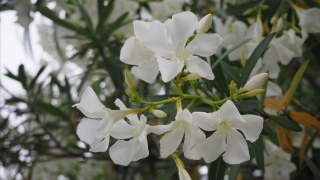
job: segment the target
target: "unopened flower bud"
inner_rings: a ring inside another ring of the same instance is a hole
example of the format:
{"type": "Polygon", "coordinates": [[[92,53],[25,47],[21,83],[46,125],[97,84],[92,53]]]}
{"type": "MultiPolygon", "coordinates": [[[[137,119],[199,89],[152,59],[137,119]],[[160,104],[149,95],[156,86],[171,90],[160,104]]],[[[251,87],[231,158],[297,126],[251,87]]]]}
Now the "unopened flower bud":
{"type": "Polygon", "coordinates": [[[184,82],[190,80],[196,80],[201,78],[201,76],[197,73],[193,73],[189,75],[180,79],[180,82],[184,82]]]}
{"type": "Polygon", "coordinates": [[[137,93],[135,87],[131,76],[128,70],[126,70],[124,71],[125,79],[125,80],[130,89],[133,93],[137,93]]]}
{"type": "Polygon", "coordinates": [[[236,90],[237,87],[235,82],[232,80],[230,83],[229,87],[230,91],[230,95],[231,95],[235,94],[236,90]]]}
{"type": "Polygon", "coordinates": [[[262,73],[254,76],[250,79],[249,80],[245,85],[244,87],[240,89],[237,93],[240,94],[245,93],[243,92],[249,91],[260,88],[265,82],[268,78],[268,73],[262,73]]]}
{"type": "Polygon", "coordinates": [[[212,22],[212,15],[210,14],[208,14],[200,20],[199,23],[197,30],[197,34],[204,33],[205,33],[210,29],[212,22]]]}
{"type": "Polygon", "coordinates": [[[260,94],[264,92],[266,90],[262,89],[257,89],[250,91],[240,96],[243,98],[246,98],[255,96],[260,94]]]}
{"type": "Polygon", "coordinates": [[[153,109],[149,111],[153,111],[152,112],[155,116],[159,118],[163,118],[167,116],[168,115],[164,112],[160,110],[156,110],[153,109]]]}

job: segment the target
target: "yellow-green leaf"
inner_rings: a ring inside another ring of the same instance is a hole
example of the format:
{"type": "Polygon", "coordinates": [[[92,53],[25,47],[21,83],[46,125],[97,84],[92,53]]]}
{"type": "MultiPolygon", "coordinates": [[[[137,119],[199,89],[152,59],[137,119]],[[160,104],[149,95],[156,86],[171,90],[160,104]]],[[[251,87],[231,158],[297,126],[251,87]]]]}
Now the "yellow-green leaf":
{"type": "Polygon", "coordinates": [[[302,77],[302,76],[304,73],[308,65],[309,61],[309,60],[305,62],[304,62],[299,69],[295,75],[291,83],[290,87],[288,91],[288,94],[286,104],[286,106],[287,108],[290,103],[294,93],[295,93],[296,90],[302,77]]]}

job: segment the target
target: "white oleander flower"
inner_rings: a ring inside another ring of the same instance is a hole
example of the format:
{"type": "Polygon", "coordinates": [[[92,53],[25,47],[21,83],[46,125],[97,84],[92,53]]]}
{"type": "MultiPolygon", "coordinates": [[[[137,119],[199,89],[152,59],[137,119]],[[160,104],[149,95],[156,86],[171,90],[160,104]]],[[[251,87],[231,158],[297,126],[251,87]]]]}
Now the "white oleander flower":
{"type": "Polygon", "coordinates": [[[16,14],[18,18],[17,23],[21,25],[22,27],[27,28],[32,21],[33,21],[33,17],[30,16],[30,12],[34,10],[35,10],[35,5],[30,2],[32,1],[28,0],[14,0],[7,2],[14,7],[13,8],[16,10],[16,14]]]}
{"type": "Polygon", "coordinates": [[[184,156],[189,159],[194,159],[196,160],[201,158],[197,151],[194,147],[197,142],[205,138],[205,134],[195,125],[189,110],[185,109],[183,111],[178,113],[175,118],[176,120],[167,125],[163,125],[151,126],[149,128],[150,132],[157,134],[163,134],[164,132],[168,132],[161,138],[160,143],[160,154],[162,158],[165,158],[171,154],[177,149],[181,142],[184,136],[184,141],[183,148],[184,156]]]}
{"type": "Polygon", "coordinates": [[[295,7],[295,9],[299,17],[299,26],[301,27],[302,33],[302,37],[304,40],[308,37],[308,33],[319,33],[320,31],[320,9],[318,8],[303,9],[298,7],[295,7]]]}
{"type": "Polygon", "coordinates": [[[271,141],[267,140],[265,142],[265,151],[264,155],[265,167],[265,179],[269,179],[271,180],[283,178],[280,180],[289,180],[290,176],[289,177],[290,173],[296,170],[296,166],[291,161],[290,163],[291,155],[285,152],[279,147],[274,144],[271,141]]]}
{"type": "Polygon", "coordinates": [[[217,34],[197,34],[189,44],[186,44],[190,36],[193,36],[195,31],[198,27],[198,20],[196,15],[191,12],[182,12],[174,15],[163,24],[159,23],[152,24],[143,40],[143,43],[156,54],[157,61],[159,64],[159,69],[162,75],[163,82],[168,82],[173,79],[176,75],[180,73],[184,66],[186,65],[186,71],[193,73],[198,73],[202,77],[213,80],[214,76],[208,63],[204,61],[196,55],[207,57],[213,55],[216,51],[221,42],[221,37],[217,34]]]}
{"type": "Polygon", "coordinates": [[[218,111],[212,113],[196,112],[192,113],[193,118],[197,125],[204,130],[209,131],[215,131],[211,136],[201,141],[196,147],[201,156],[208,163],[209,163],[215,160],[223,153],[223,160],[229,164],[239,164],[250,159],[250,157],[246,140],[253,142],[257,140],[262,130],[263,126],[263,118],[259,116],[253,115],[241,115],[236,107],[231,100],[227,100],[221,107],[218,111]],[[243,133],[245,137],[244,137],[236,130],[239,130],[243,133]]]}
{"type": "Polygon", "coordinates": [[[170,16],[176,13],[180,13],[182,11],[182,7],[185,2],[182,0],[163,0],[165,1],[155,2],[149,2],[148,4],[151,10],[151,13],[154,18],[162,22],[163,22],[170,16]]]}
{"type": "Polygon", "coordinates": [[[104,106],[100,101],[95,93],[91,87],[87,87],[81,98],[80,103],[74,105],[87,117],[82,120],[79,124],[77,130],[77,134],[81,141],[86,142],[93,147],[89,151],[96,152],[103,152],[108,149],[110,133],[110,129],[114,123],[124,118],[126,115],[134,113],[134,110],[125,108],[121,100],[117,99],[114,103],[122,110],[112,110],[104,106]]]}
{"type": "Polygon", "coordinates": [[[135,65],[132,69],[131,71],[134,75],[148,83],[153,83],[159,73],[158,62],[157,62],[155,57],[154,56],[155,53],[148,48],[142,43],[142,39],[144,38],[147,33],[147,31],[153,23],[149,22],[139,21],[134,21],[133,23],[135,36],[130,37],[124,44],[124,45],[121,50],[120,55],[120,60],[126,64],[135,65]]]}
{"type": "Polygon", "coordinates": [[[122,139],[117,141],[114,145],[110,147],[110,156],[114,163],[126,166],[132,161],[136,161],[143,158],[147,157],[149,155],[147,138],[146,137],[148,133],[148,129],[149,125],[147,123],[146,125],[147,119],[144,115],[140,115],[140,122],[137,115],[127,115],[128,121],[123,120],[123,119],[115,123],[110,131],[111,136],[117,139],[122,139]],[[128,139],[131,138],[131,139],[127,141],[123,139],[128,139]]]}

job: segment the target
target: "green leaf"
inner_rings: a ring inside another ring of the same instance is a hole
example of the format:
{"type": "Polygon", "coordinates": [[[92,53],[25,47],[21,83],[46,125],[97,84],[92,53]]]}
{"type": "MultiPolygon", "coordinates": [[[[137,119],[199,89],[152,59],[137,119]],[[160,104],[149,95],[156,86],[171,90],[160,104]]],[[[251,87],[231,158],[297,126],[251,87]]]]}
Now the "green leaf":
{"type": "Polygon", "coordinates": [[[247,10],[255,7],[262,1],[260,0],[256,0],[254,1],[250,1],[245,3],[239,4],[234,5],[228,4],[227,9],[226,11],[228,15],[240,16],[241,15],[247,10]]]}
{"type": "Polygon", "coordinates": [[[91,19],[89,15],[82,5],[83,4],[80,4],[78,0],[75,0],[76,3],[83,17],[85,22],[86,22],[86,24],[91,32],[93,33],[94,32],[93,28],[93,24],[91,19]]]}
{"type": "Polygon", "coordinates": [[[262,89],[266,89],[265,90],[264,92],[260,94],[260,104],[259,109],[262,110],[264,106],[264,102],[266,94],[268,84],[268,80],[263,84],[262,89]]]}
{"type": "Polygon", "coordinates": [[[259,102],[255,100],[243,100],[245,101],[236,102],[234,103],[239,110],[240,111],[247,111],[257,109],[259,105],[259,102]]]}
{"type": "Polygon", "coordinates": [[[7,72],[5,75],[10,78],[20,82],[20,78],[19,77],[14,75],[12,72],[7,69],[6,68],[7,72]]]}
{"type": "Polygon", "coordinates": [[[307,165],[313,174],[315,179],[318,180],[320,180],[320,169],[310,160],[308,156],[304,155],[304,159],[307,165]]]}
{"type": "Polygon", "coordinates": [[[223,61],[220,62],[220,63],[224,71],[224,73],[229,80],[234,80],[234,81],[237,85],[239,88],[240,84],[240,78],[237,72],[227,63],[223,61]]]}
{"type": "Polygon", "coordinates": [[[306,61],[301,65],[301,66],[295,75],[292,81],[289,89],[286,103],[286,108],[289,105],[292,99],[293,95],[295,92],[305,71],[308,65],[309,61],[310,60],[306,61]]]}
{"type": "Polygon", "coordinates": [[[215,161],[210,164],[209,171],[209,175],[208,175],[210,180],[223,180],[225,175],[226,165],[226,164],[223,159],[221,154],[215,161]]]}
{"type": "Polygon", "coordinates": [[[254,67],[261,56],[268,46],[271,41],[275,35],[275,33],[271,33],[263,39],[255,49],[251,55],[246,63],[246,65],[244,68],[242,72],[240,85],[243,87],[247,81],[254,67]]]}
{"type": "Polygon", "coordinates": [[[230,93],[226,79],[225,78],[225,74],[224,76],[223,70],[220,64],[217,64],[214,69],[212,69],[213,72],[215,76],[214,80],[212,82],[213,87],[214,87],[221,93],[227,95],[225,96],[230,96],[230,93]]]}
{"type": "Polygon", "coordinates": [[[116,20],[112,23],[108,25],[106,29],[103,34],[103,38],[104,37],[109,35],[117,29],[122,26],[122,24],[128,15],[128,12],[127,12],[122,15],[116,20]]]}
{"type": "Polygon", "coordinates": [[[220,56],[219,57],[214,63],[211,67],[212,70],[213,68],[214,70],[215,66],[217,66],[220,61],[221,61],[226,57],[232,52],[236,49],[238,48],[250,40],[252,39],[250,38],[251,39],[247,39],[240,42],[235,45],[230,49],[225,52],[220,56]]]}
{"type": "Polygon", "coordinates": [[[30,83],[30,88],[32,89],[34,86],[36,82],[36,81],[40,75],[41,75],[44,70],[45,70],[46,66],[42,66],[38,71],[36,75],[32,80],[30,83]]]}
{"type": "Polygon", "coordinates": [[[264,121],[263,124],[263,128],[261,133],[264,135],[271,136],[275,136],[276,135],[274,131],[266,121],[264,121]]]}
{"type": "Polygon", "coordinates": [[[236,180],[236,178],[240,168],[240,164],[235,164],[237,165],[233,165],[230,167],[229,178],[228,180],[236,180]]]}
{"type": "Polygon", "coordinates": [[[254,148],[255,152],[255,156],[258,167],[264,172],[265,172],[264,159],[264,145],[262,140],[262,136],[260,135],[258,139],[254,142],[255,147],[254,148]]]}
{"type": "Polygon", "coordinates": [[[21,83],[26,90],[27,86],[27,79],[24,68],[24,65],[21,64],[19,67],[18,72],[18,78],[19,78],[21,83]]]}
{"type": "Polygon", "coordinates": [[[96,31],[99,33],[103,30],[104,25],[111,13],[114,6],[114,2],[116,1],[112,0],[110,1],[109,1],[107,6],[103,7],[103,9],[101,15],[99,17],[99,21],[97,25],[96,31]]]}
{"type": "Polygon", "coordinates": [[[97,65],[98,60],[98,56],[96,56],[96,58],[95,56],[91,65],[90,65],[82,78],[81,81],[80,85],[78,87],[77,92],[80,93],[80,90],[81,92],[83,86],[87,81],[87,80],[96,67],[97,65]]]}
{"type": "Polygon", "coordinates": [[[66,95],[67,93],[67,98],[68,102],[69,110],[72,110],[73,101],[72,100],[70,85],[68,80],[66,76],[65,77],[65,85],[64,87],[66,95]]]}
{"type": "Polygon", "coordinates": [[[81,28],[74,25],[66,21],[61,19],[53,12],[49,9],[45,7],[39,7],[37,10],[43,15],[53,21],[54,23],[59,25],[70,30],[75,32],[86,37],[91,38],[92,38],[91,34],[82,29],[81,28]]]}
{"type": "Polygon", "coordinates": [[[296,122],[282,117],[271,115],[269,115],[270,120],[271,119],[279,125],[287,129],[295,132],[299,132],[303,130],[302,129],[296,122]]]}
{"type": "Polygon", "coordinates": [[[25,103],[27,102],[23,99],[18,97],[13,97],[5,100],[5,104],[8,104],[6,105],[11,104],[22,102],[25,103]]]}
{"type": "Polygon", "coordinates": [[[69,117],[62,111],[57,107],[45,102],[44,102],[39,101],[35,103],[36,107],[48,113],[61,118],[66,119],[69,117]]]}

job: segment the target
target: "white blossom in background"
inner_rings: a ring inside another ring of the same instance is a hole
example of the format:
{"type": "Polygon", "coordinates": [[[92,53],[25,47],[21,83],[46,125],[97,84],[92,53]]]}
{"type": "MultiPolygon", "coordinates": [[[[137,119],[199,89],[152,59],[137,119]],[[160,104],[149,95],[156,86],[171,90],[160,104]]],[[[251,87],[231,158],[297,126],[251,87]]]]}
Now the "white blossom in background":
{"type": "Polygon", "coordinates": [[[110,147],[110,156],[112,160],[115,164],[119,164],[124,166],[128,166],[131,161],[136,161],[143,158],[147,157],[149,155],[147,138],[148,130],[149,125],[145,123],[147,123],[147,118],[143,115],[140,116],[140,122],[137,115],[127,115],[128,121],[123,120],[123,119],[115,123],[112,127],[110,134],[113,138],[120,139],[114,145],[110,147]],[[130,140],[124,140],[130,138],[130,140]]]}
{"type": "Polygon", "coordinates": [[[121,50],[120,55],[120,60],[126,64],[135,65],[132,69],[132,74],[145,81],[149,83],[153,83],[159,73],[158,63],[154,57],[155,53],[144,45],[142,41],[146,35],[148,30],[154,23],[141,21],[133,21],[134,32],[135,36],[133,36],[126,40],[121,50]]]}
{"type": "Polygon", "coordinates": [[[265,179],[274,180],[274,179],[289,180],[290,176],[290,173],[296,170],[296,166],[290,161],[291,157],[291,155],[285,152],[279,147],[274,144],[269,140],[265,140],[265,151],[264,155],[265,169],[265,173],[264,175],[265,179]]]}
{"type": "Polygon", "coordinates": [[[82,120],[79,124],[77,130],[77,134],[81,141],[85,142],[92,146],[90,151],[95,152],[103,152],[107,150],[109,144],[110,130],[113,124],[118,121],[124,118],[126,115],[134,113],[133,110],[125,108],[121,100],[117,99],[115,103],[121,110],[112,110],[106,107],[102,104],[97,96],[91,87],[87,87],[81,98],[80,103],[74,105],[87,117],[82,120]]]}
{"type": "Polygon", "coordinates": [[[183,148],[184,156],[189,159],[193,159],[197,160],[201,158],[196,148],[194,148],[197,142],[205,138],[205,134],[196,126],[191,114],[190,114],[189,110],[185,109],[181,112],[178,112],[176,116],[174,121],[167,125],[163,125],[151,126],[149,127],[149,131],[159,135],[168,132],[160,139],[160,154],[162,158],[165,158],[171,154],[177,149],[181,142],[184,136],[184,141],[183,148]]]}
{"type": "Polygon", "coordinates": [[[208,131],[215,131],[212,135],[199,143],[196,147],[203,158],[205,162],[209,163],[215,160],[223,153],[223,160],[229,164],[239,164],[243,162],[248,161],[250,158],[248,147],[246,140],[252,142],[256,141],[260,134],[262,130],[263,126],[263,118],[259,116],[253,115],[241,115],[236,107],[231,100],[227,100],[221,107],[218,111],[212,113],[196,112],[192,113],[193,118],[197,125],[202,129],[208,131]],[[239,130],[243,133],[245,137],[244,137],[236,130],[239,130]]]}
{"type": "Polygon", "coordinates": [[[182,11],[182,7],[185,2],[184,0],[166,0],[162,1],[154,2],[149,2],[148,4],[151,10],[151,13],[154,18],[162,22],[164,22],[170,16],[174,14],[179,13],[182,11]]]}
{"type": "Polygon", "coordinates": [[[17,23],[21,25],[22,27],[27,28],[32,21],[33,21],[33,17],[31,17],[30,13],[35,10],[35,6],[32,4],[30,0],[12,0],[8,2],[10,3],[9,4],[13,6],[13,7],[16,11],[16,15],[18,18],[17,23]]]}
{"type": "Polygon", "coordinates": [[[195,14],[188,12],[183,12],[178,14],[173,15],[172,19],[168,19],[164,24],[160,23],[156,23],[151,26],[143,40],[143,43],[150,49],[156,53],[157,61],[159,64],[159,68],[164,82],[168,82],[174,78],[183,68],[186,64],[186,71],[193,73],[198,73],[202,77],[213,80],[214,76],[208,63],[204,61],[196,55],[207,57],[213,55],[216,51],[221,42],[221,37],[217,34],[202,34],[196,35],[192,41],[186,46],[187,41],[193,34],[198,27],[198,20],[195,14]]]}
{"type": "Polygon", "coordinates": [[[318,8],[303,9],[298,7],[295,7],[295,9],[298,15],[299,19],[299,25],[301,29],[302,34],[302,38],[305,40],[308,36],[308,33],[319,33],[320,31],[320,9],[318,8]]]}
{"type": "MultiPolygon", "coordinates": [[[[306,130],[304,126],[300,125],[300,127],[304,130],[299,132],[294,132],[293,135],[294,135],[293,138],[293,146],[299,148],[300,148],[303,140],[304,135],[306,132],[306,130]]],[[[316,137],[313,142],[312,145],[312,147],[316,149],[320,149],[320,137],[316,137]]],[[[307,153],[310,158],[312,154],[311,147],[307,153]]],[[[310,136],[307,137],[310,139],[310,136]]]]}

